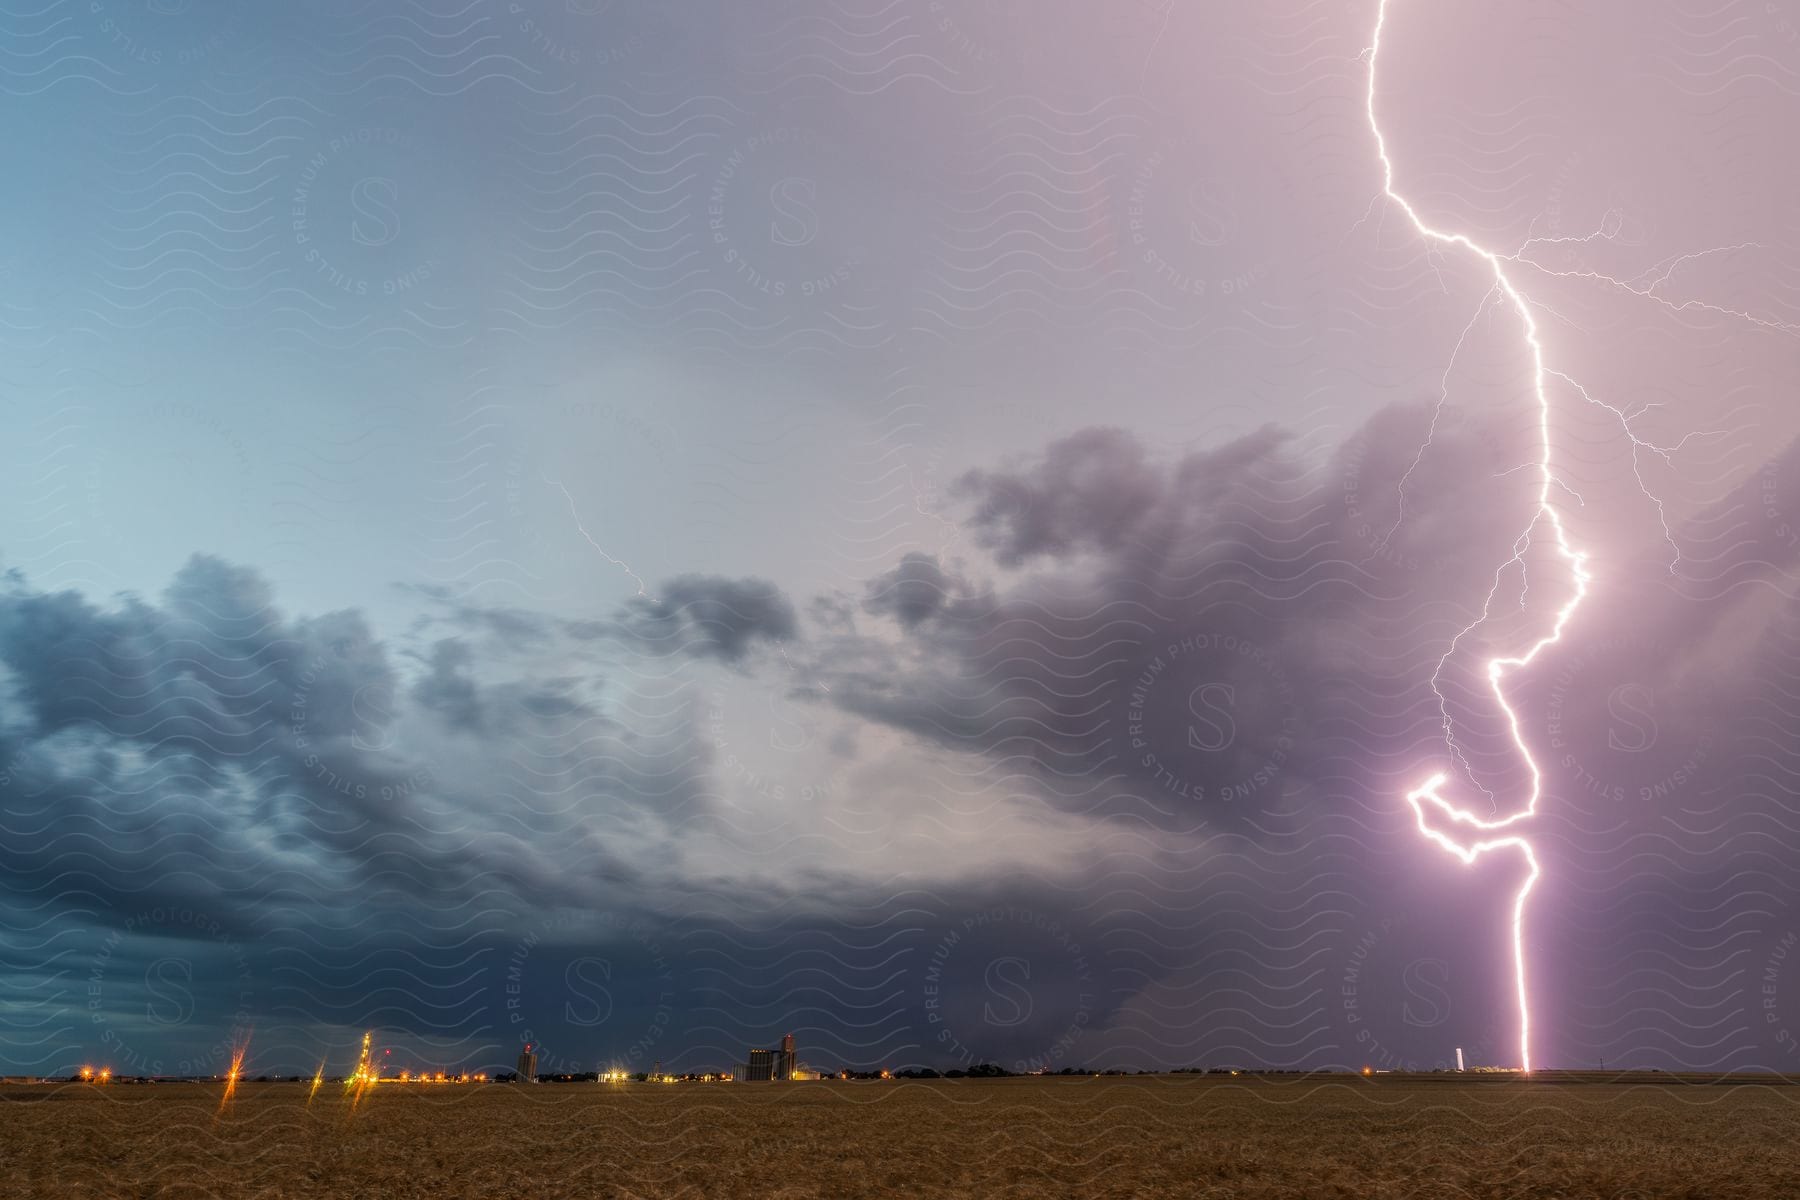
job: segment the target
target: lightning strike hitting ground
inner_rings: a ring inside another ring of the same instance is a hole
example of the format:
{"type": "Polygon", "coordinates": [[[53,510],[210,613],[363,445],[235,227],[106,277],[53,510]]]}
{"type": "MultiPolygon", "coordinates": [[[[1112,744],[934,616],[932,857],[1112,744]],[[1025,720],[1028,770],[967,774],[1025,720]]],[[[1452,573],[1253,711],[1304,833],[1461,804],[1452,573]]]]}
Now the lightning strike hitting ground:
{"type": "MultiPolygon", "coordinates": [[[[1498,568],[1481,617],[1456,636],[1433,677],[1434,691],[1444,666],[1464,636],[1485,620],[1505,572],[1516,563],[1523,571],[1525,551],[1536,528],[1548,523],[1559,554],[1568,565],[1575,591],[1558,610],[1549,632],[1519,655],[1490,659],[1486,672],[1495,700],[1506,715],[1513,741],[1529,767],[1531,782],[1524,808],[1507,817],[1489,820],[1452,804],[1439,794],[1448,777],[1436,774],[1405,797],[1413,808],[1420,833],[1469,865],[1489,850],[1517,849],[1530,868],[1513,902],[1512,933],[1516,996],[1520,1021],[1520,1057],[1522,1070],[1530,1071],[1530,1013],[1523,935],[1525,905],[1541,872],[1532,845],[1518,833],[1482,838],[1465,843],[1432,826],[1427,806],[1452,823],[1465,825],[1484,834],[1497,832],[1534,815],[1542,790],[1542,773],[1522,734],[1518,716],[1507,701],[1502,683],[1507,671],[1529,665],[1543,649],[1559,640],[1567,621],[1585,595],[1589,579],[1584,554],[1573,547],[1551,496],[1558,485],[1553,468],[1547,371],[1535,314],[1506,271],[1506,258],[1475,243],[1464,234],[1444,232],[1428,225],[1394,186],[1394,169],[1376,113],[1376,71],[1389,0],[1380,0],[1368,60],[1367,116],[1383,169],[1383,196],[1402,210],[1422,238],[1464,250],[1486,263],[1494,275],[1492,289],[1504,297],[1520,320],[1532,363],[1532,381],[1539,414],[1539,492],[1533,517],[1516,541],[1512,558],[1498,568]]],[[[1482,309],[1490,302],[1484,295],[1482,309]]]]}
{"type": "MultiPolygon", "coordinates": [[[[1551,496],[1560,488],[1581,504],[1580,496],[1554,473],[1548,379],[1561,381],[1585,401],[1611,413],[1631,443],[1634,478],[1655,510],[1672,553],[1671,572],[1681,560],[1661,499],[1644,483],[1640,454],[1647,450],[1666,462],[1692,439],[1715,435],[1711,432],[1690,433],[1671,447],[1640,437],[1633,423],[1651,404],[1629,412],[1600,400],[1567,373],[1547,367],[1533,306],[1506,271],[1509,264],[1552,277],[1597,282],[1658,305],[1672,314],[1703,313],[1741,321],[1759,330],[1800,335],[1800,327],[1700,300],[1673,301],[1657,293],[1680,267],[1704,256],[1746,249],[1751,242],[1672,256],[1630,281],[1595,271],[1553,269],[1526,256],[1535,246],[1617,239],[1619,221],[1609,212],[1595,233],[1579,237],[1527,238],[1515,252],[1503,254],[1484,248],[1465,235],[1433,228],[1394,187],[1394,169],[1376,113],[1376,66],[1390,0],[1379,0],[1368,60],[1367,116],[1383,169],[1383,197],[1404,212],[1419,235],[1431,243],[1460,248],[1489,266],[1494,280],[1452,354],[1450,368],[1474,324],[1498,293],[1517,314],[1532,364],[1532,384],[1538,411],[1540,484],[1534,513],[1514,543],[1512,556],[1498,567],[1479,616],[1456,636],[1435,670],[1430,683],[1439,700],[1447,744],[1455,761],[1473,778],[1453,731],[1448,702],[1439,685],[1443,670],[1466,636],[1486,620],[1509,568],[1519,566],[1522,579],[1521,608],[1529,585],[1524,556],[1540,526],[1549,525],[1558,554],[1568,566],[1573,592],[1556,612],[1548,632],[1519,653],[1490,659],[1485,669],[1491,692],[1507,722],[1512,742],[1529,769],[1530,783],[1524,806],[1510,815],[1484,818],[1443,798],[1448,775],[1436,773],[1407,795],[1421,834],[1469,865],[1491,850],[1518,849],[1529,871],[1514,899],[1511,925],[1522,1070],[1531,1071],[1531,1019],[1523,935],[1525,905],[1541,871],[1531,844],[1520,834],[1502,832],[1536,814],[1544,779],[1502,686],[1508,673],[1527,666],[1547,647],[1560,641],[1566,624],[1586,596],[1591,579],[1585,553],[1574,548],[1551,496]],[[1432,813],[1469,830],[1474,840],[1460,840],[1431,824],[1432,813]]],[[[1424,446],[1400,482],[1401,516],[1382,544],[1396,532],[1404,515],[1405,485],[1431,441],[1448,392],[1449,368],[1424,446]]]]}

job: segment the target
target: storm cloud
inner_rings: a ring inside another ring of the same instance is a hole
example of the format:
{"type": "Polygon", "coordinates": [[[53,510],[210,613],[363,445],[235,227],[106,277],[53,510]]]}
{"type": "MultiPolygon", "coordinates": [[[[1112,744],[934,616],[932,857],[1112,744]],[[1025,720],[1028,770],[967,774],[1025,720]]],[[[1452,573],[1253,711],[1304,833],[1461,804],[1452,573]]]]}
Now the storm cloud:
{"type": "MultiPolygon", "coordinates": [[[[1434,764],[1506,803],[1525,781],[1479,666],[1567,597],[1545,539],[1496,575],[1533,508],[1529,479],[1481,468],[1509,423],[1438,430],[1421,454],[1429,408],[1400,406],[1322,455],[1275,428],[1187,456],[1157,456],[1118,431],[1090,430],[957,482],[975,557],[910,554],[867,580],[857,604],[827,595],[798,602],[770,583],[686,577],[580,622],[461,604],[429,591],[412,640],[384,645],[356,612],[289,618],[253,571],[197,556],[156,601],[39,592],[15,572],[0,603],[6,903],[23,933],[8,945],[21,994],[43,1003],[80,970],[108,980],[107,1035],[146,1063],[210,1063],[239,1018],[257,1018],[270,1062],[301,1060],[376,1013],[399,1040],[493,1065],[509,1055],[508,973],[556,995],[605,976],[613,1041],[642,1026],[695,1058],[718,1058],[815,992],[810,1038],[846,1062],[1218,1058],[1299,1063],[1342,1062],[1355,1030],[1321,994],[1369,953],[1435,963],[1447,937],[1466,938],[1454,1004],[1476,1006],[1505,967],[1489,912],[1511,878],[1500,863],[1473,874],[1422,851],[1398,793],[1434,764]],[[926,1000],[984,936],[983,964],[1020,938],[1056,977],[1038,1020],[1008,1035],[941,1033],[926,1000]],[[1296,1042],[1228,1000],[1244,991],[1315,1013],[1296,1042]],[[1004,829],[1039,857],[1005,865],[945,817],[1004,829]],[[763,1000],[727,1012],[701,998],[729,978],[763,1000]],[[882,829],[906,857],[864,862],[854,854],[882,829]],[[876,1027],[855,1022],[860,988],[886,998],[876,1027]],[[802,787],[766,776],[769,763],[824,772],[802,787]],[[1373,497],[1394,497],[1391,524],[1370,520],[1373,497]],[[173,1030],[137,1013],[184,1013],[173,1030]],[[743,741],[762,727],[778,753],[743,741]],[[807,982],[828,961],[837,983],[807,982]]],[[[1704,576],[1671,571],[1654,536],[1617,561],[1568,633],[1570,648],[1517,679],[1515,702],[1546,766],[1544,894],[1566,918],[1539,935],[1549,973],[1604,993],[1606,972],[1675,971],[1711,944],[1702,902],[1748,886],[1761,897],[1752,925],[1793,902],[1778,857],[1743,840],[1787,819],[1784,681],[1794,642],[1786,586],[1800,553],[1763,500],[1800,480],[1792,447],[1676,531],[1704,576]]],[[[1667,1000],[1669,1027],[1638,1029],[1640,1053],[1685,1062],[1677,1023],[1727,1003],[1703,989],[1667,1000]]],[[[570,1054],[595,1037],[573,1000],[530,1017],[570,1054]]]]}

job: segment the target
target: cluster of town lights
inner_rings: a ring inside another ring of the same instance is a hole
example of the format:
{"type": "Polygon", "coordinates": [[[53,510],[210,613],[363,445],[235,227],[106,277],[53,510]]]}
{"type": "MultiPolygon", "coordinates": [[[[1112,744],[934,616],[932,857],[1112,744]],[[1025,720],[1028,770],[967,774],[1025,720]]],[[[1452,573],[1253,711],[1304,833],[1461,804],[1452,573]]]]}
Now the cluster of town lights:
{"type": "MultiPolygon", "coordinates": [[[[382,1074],[381,1057],[392,1053],[384,1049],[379,1057],[372,1046],[371,1030],[363,1035],[357,1062],[351,1073],[342,1080],[345,1093],[354,1105],[364,1098],[370,1089],[381,1084],[446,1085],[486,1084],[491,1079],[487,1073],[402,1070],[393,1074],[382,1074]]],[[[653,1083],[671,1084],[686,1082],[732,1082],[736,1078],[730,1071],[680,1075],[658,1071],[640,1076],[617,1066],[597,1073],[600,1083],[622,1084],[641,1080],[653,1083]]],[[[224,1077],[225,1089],[221,1104],[231,1099],[244,1076],[243,1065],[248,1046],[248,1042],[234,1050],[231,1063],[224,1077]]],[[[110,1083],[113,1077],[111,1069],[83,1065],[78,1072],[80,1080],[87,1083],[110,1083]]],[[[308,1099],[309,1105],[326,1081],[326,1065],[322,1060],[309,1082],[308,1099]]],[[[892,1072],[881,1070],[879,1079],[893,1079],[892,1072]]],[[[806,1078],[833,1078],[830,1074],[814,1073],[806,1078]]],[[[853,1075],[848,1070],[838,1073],[839,1078],[850,1079],[853,1075]]]]}

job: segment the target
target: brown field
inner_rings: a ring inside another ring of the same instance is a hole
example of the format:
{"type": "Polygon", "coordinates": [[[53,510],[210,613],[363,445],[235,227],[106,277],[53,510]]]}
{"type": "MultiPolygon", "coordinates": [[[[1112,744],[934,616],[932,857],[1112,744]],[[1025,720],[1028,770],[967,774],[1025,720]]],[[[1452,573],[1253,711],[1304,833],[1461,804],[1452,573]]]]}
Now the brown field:
{"type": "Polygon", "coordinates": [[[306,1085],[245,1083],[222,1111],[219,1085],[8,1085],[0,1089],[0,1195],[7,1197],[324,1197],[371,1200],[399,1197],[690,1197],[1061,1196],[1603,1198],[1800,1197],[1800,1088],[1753,1082],[1598,1082],[1377,1076],[1268,1079],[1176,1076],[864,1083],[384,1086],[355,1109],[329,1084],[309,1106],[306,1085]]]}

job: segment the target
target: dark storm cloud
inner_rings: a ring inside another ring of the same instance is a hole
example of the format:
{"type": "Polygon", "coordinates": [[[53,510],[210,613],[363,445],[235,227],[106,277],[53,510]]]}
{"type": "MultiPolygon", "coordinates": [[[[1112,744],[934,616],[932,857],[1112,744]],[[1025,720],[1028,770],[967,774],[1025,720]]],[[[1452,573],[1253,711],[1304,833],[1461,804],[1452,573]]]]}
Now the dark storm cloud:
{"type": "MultiPolygon", "coordinates": [[[[106,611],[73,593],[39,594],[16,579],[0,601],[0,658],[8,674],[3,732],[10,835],[1,851],[11,887],[76,886],[115,905],[208,901],[241,915],[278,891],[336,906],[349,886],[402,875],[423,893],[467,894],[485,886],[538,894],[626,875],[592,839],[575,840],[593,871],[567,885],[553,883],[548,863],[523,852],[517,834],[551,836],[558,822],[524,803],[496,813],[492,793],[507,790],[511,759],[524,739],[542,772],[563,771],[578,745],[612,732],[578,693],[576,681],[551,676],[477,683],[471,648],[454,638],[432,644],[422,673],[405,688],[392,656],[354,612],[291,620],[280,615],[254,573],[198,557],[180,572],[158,605],[130,597],[106,611]],[[443,768],[445,736],[456,738],[472,770],[443,768]]],[[[578,776],[582,785],[628,800],[642,763],[622,753],[578,776]]],[[[672,782],[652,763],[664,794],[672,782]]]]}
{"type": "Polygon", "coordinates": [[[58,1022],[28,1047],[7,1042],[6,1053],[30,1070],[64,1066],[91,1055],[124,1070],[217,1070],[246,1004],[253,1006],[262,1061],[293,1071],[316,1063],[317,1038],[377,1022],[424,1035],[492,1026],[503,1002],[493,972],[531,913],[566,903],[617,913],[637,904],[644,850],[705,811],[704,754],[680,713],[604,712],[603,679],[560,654],[556,671],[538,670],[532,657],[544,640],[581,644],[557,625],[466,608],[453,614],[477,639],[440,638],[420,652],[390,650],[353,611],[299,619],[282,615],[255,573],[201,556],[185,566],[157,602],[129,597],[103,608],[72,592],[42,593],[14,574],[0,598],[0,895],[10,934],[0,940],[0,958],[34,1004],[66,993],[72,977],[88,987],[89,1009],[53,1005],[58,1022]]]}
{"type": "Polygon", "coordinates": [[[792,604],[773,583],[754,579],[734,579],[684,574],[660,586],[655,597],[640,597],[628,603],[624,626],[654,654],[681,654],[739,663],[756,642],[781,643],[795,638],[798,623],[792,604]]]}
{"type": "Polygon", "coordinates": [[[1096,429],[1079,432],[1050,446],[1040,459],[1021,469],[970,472],[958,481],[955,491],[975,502],[970,523],[982,545],[992,550],[1002,565],[1016,565],[1040,555],[1057,556],[1078,550],[1102,550],[1118,544],[1154,508],[1161,485],[1140,440],[1121,430],[1096,429]]]}
{"type": "MultiPolygon", "coordinates": [[[[471,1033],[507,1014],[506,963],[584,996],[598,947],[617,947],[619,1012],[713,1066],[787,1022],[797,996],[813,995],[804,1037],[845,1064],[1131,1061],[1345,1062],[1329,1028],[1294,1036],[1273,1016],[1239,1016],[1221,1032],[1191,997],[1288,997],[1344,972],[1340,943],[1389,937],[1401,968],[1427,951],[1364,910],[1433,911],[1445,928],[1480,928],[1486,902],[1443,856],[1422,855],[1398,794],[1445,750],[1428,676],[1459,627],[1475,614],[1530,505],[1530,487],[1494,461],[1529,461],[1530,441],[1502,421],[1441,426],[1421,456],[1427,409],[1402,405],[1323,456],[1275,430],[1171,461],[1110,430],[1085,433],[960,484],[984,561],[909,555],[846,597],[795,605],[771,583],[684,576],[607,616],[571,623],[437,597],[422,630],[448,624],[456,633],[396,652],[351,612],[288,619],[253,572],[198,557],[155,603],[129,597],[108,608],[13,577],[0,601],[0,737],[8,903],[53,915],[0,951],[30,989],[60,986],[43,962],[64,946],[107,990],[105,1029],[121,1055],[182,1062],[213,1054],[255,975],[254,1006],[302,1016],[262,1027],[274,1054],[304,1067],[312,1025],[340,1030],[371,1020],[468,1040],[503,1065],[510,1045],[471,1033]],[[691,665],[828,682],[805,700],[905,734],[912,746],[980,765],[981,795],[1031,805],[1085,848],[1049,882],[1025,874],[947,877],[914,891],[923,861],[681,880],[669,869],[687,840],[747,819],[716,811],[707,719],[682,691],[691,665]],[[980,977],[988,1000],[1024,1000],[1025,963],[1040,973],[1036,1013],[929,1006],[980,977]],[[791,662],[757,661],[756,646],[781,646],[791,662]],[[579,915],[538,930],[555,909],[579,915]]],[[[1795,768],[1778,719],[1792,655],[1791,573],[1800,557],[1782,496],[1800,494],[1800,457],[1791,449],[1675,531],[1693,566],[1672,574],[1656,539],[1609,543],[1607,569],[1562,653],[1517,687],[1516,703],[1547,765],[1544,898],[1567,918],[1539,935],[1547,963],[1631,973],[1664,968],[1650,952],[1746,879],[1777,908],[1795,899],[1774,858],[1744,851],[1742,837],[1787,812],[1766,782],[1795,768]],[[1679,844],[1684,873],[1651,880],[1628,864],[1679,844]],[[1728,836],[1692,844],[1683,831],[1722,829],[1728,836]]],[[[1507,798],[1521,778],[1478,674],[1485,654],[1534,626],[1511,584],[1493,621],[1447,662],[1444,693],[1474,777],[1507,798]]],[[[1559,565],[1542,545],[1526,556],[1550,605],[1559,565]]],[[[1680,1038],[1655,1032],[1646,1043],[1676,1062],[1680,1038]]],[[[585,1045],[579,1019],[558,1036],[585,1045]]]]}
{"type": "Polygon", "coordinates": [[[471,730],[481,727],[482,717],[477,685],[469,673],[474,654],[465,643],[455,639],[443,639],[434,643],[429,654],[429,671],[417,680],[412,689],[413,697],[423,706],[437,713],[453,728],[471,730]]]}
{"type": "MultiPolygon", "coordinates": [[[[1283,431],[1268,429],[1221,447],[1162,462],[1118,430],[1090,430],[1052,444],[1040,457],[996,471],[973,471],[959,482],[978,541],[1000,566],[1032,566],[1031,576],[979,587],[926,556],[913,556],[870,584],[864,610],[896,618],[902,638],[840,638],[830,642],[833,695],[845,708],[963,751],[1011,759],[1040,770],[1051,793],[1078,810],[1238,823],[1304,785],[1318,767],[1310,735],[1346,672],[1362,670],[1377,650],[1359,645],[1375,613],[1468,597],[1506,543],[1506,482],[1469,466],[1487,451],[1495,431],[1441,432],[1416,480],[1452,492],[1433,502],[1480,514],[1453,529],[1424,515],[1400,526],[1391,544],[1432,567],[1429,574],[1405,570],[1360,532],[1365,520],[1346,481],[1353,469],[1367,489],[1393,488],[1411,460],[1384,425],[1420,433],[1425,415],[1416,407],[1382,415],[1369,432],[1378,451],[1308,458],[1283,431]]],[[[1418,640],[1405,667],[1416,673],[1430,662],[1431,643],[1418,640]]]]}
{"type": "MultiPolygon", "coordinates": [[[[273,890],[329,907],[345,903],[348,888],[405,877],[422,893],[472,895],[487,887],[537,902],[595,895],[633,875],[597,831],[596,816],[625,822],[640,835],[690,820],[705,807],[707,754],[684,710],[648,714],[632,702],[610,715],[602,671],[569,655],[597,632],[529,614],[446,602],[426,621],[470,630],[399,654],[377,641],[354,611],[293,620],[281,614],[255,572],[198,556],[180,572],[157,604],[129,596],[109,610],[73,593],[40,594],[16,576],[0,600],[0,659],[6,674],[0,729],[11,832],[0,854],[18,891],[56,880],[120,905],[157,901],[256,904],[273,890]]],[[[604,624],[607,636],[650,653],[738,663],[757,642],[792,639],[798,628],[791,604],[767,584],[688,577],[670,582],[659,601],[632,605],[604,624]]]]}
{"type": "MultiPolygon", "coordinates": [[[[1000,565],[1036,564],[1033,575],[981,590],[919,554],[869,583],[865,611],[895,617],[901,639],[842,637],[829,642],[836,703],[956,749],[1031,762],[1070,803],[1092,809],[1092,788],[1067,783],[1107,775],[1164,811],[1232,822],[1341,768],[1332,722],[1357,720],[1363,773],[1395,757],[1428,758],[1438,715],[1428,679],[1460,624],[1472,620],[1531,512],[1531,495],[1494,462],[1529,461],[1529,446],[1499,421],[1439,429],[1421,455],[1426,412],[1396,405],[1323,460],[1300,455],[1288,434],[1272,429],[1170,462],[1157,462],[1130,436],[1104,429],[1079,433],[1004,471],[973,471],[960,482],[978,537],[1000,565]],[[1407,699],[1401,707],[1360,694],[1375,679],[1393,680],[1407,699]],[[1396,499],[1403,477],[1412,495],[1403,518],[1396,499]],[[1262,792],[1249,806],[1232,798],[1262,792]]],[[[1674,533],[1704,578],[1671,573],[1663,540],[1606,544],[1609,571],[1571,627],[1562,673],[1587,684],[1632,678],[1657,691],[1672,726],[1731,723],[1756,704],[1737,687],[1778,608],[1765,585],[1796,565],[1796,551],[1764,511],[1774,480],[1800,480],[1793,448],[1674,533]],[[1709,542],[1756,553],[1706,554],[1709,542]]],[[[1481,669],[1488,655],[1537,627],[1499,619],[1479,626],[1445,665],[1448,704],[1496,762],[1479,764],[1491,786],[1517,784],[1481,669]]],[[[1541,527],[1526,560],[1541,594],[1554,597],[1568,575],[1541,527]]],[[[1519,705],[1539,724],[1556,674],[1521,681],[1519,705]]],[[[1523,592],[1519,579],[1501,580],[1502,600],[1523,592]]]]}
{"type": "Polygon", "coordinates": [[[875,615],[891,615],[904,627],[909,629],[943,610],[960,582],[946,573],[935,558],[923,553],[915,552],[904,556],[899,566],[867,583],[863,609],[875,615]]]}
{"type": "Polygon", "coordinates": [[[420,618],[421,625],[449,624],[473,636],[480,636],[508,649],[521,650],[543,645],[565,624],[546,615],[512,607],[472,604],[441,585],[411,585],[402,589],[424,598],[432,607],[430,614],[420,618]]]}

